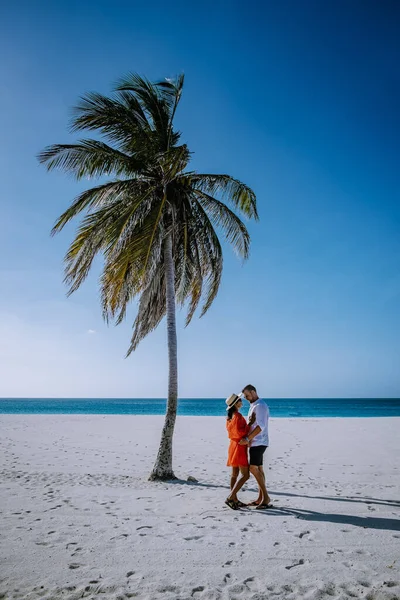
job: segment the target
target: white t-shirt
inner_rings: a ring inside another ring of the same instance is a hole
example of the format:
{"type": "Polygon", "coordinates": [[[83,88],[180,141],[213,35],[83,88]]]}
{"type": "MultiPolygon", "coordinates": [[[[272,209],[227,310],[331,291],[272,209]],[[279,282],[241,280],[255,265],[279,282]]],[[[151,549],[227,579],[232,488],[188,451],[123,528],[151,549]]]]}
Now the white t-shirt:
{"type": "Polygon", "coordinates": [[[251,427],[249,434],[258,426],[261,428],[261,432],[252,439],[250,443],[250,447],[259,446],[269,446],[268,421],[269,423],[269,408],[266,402],[262,399],[258,399],[258,400],[250,404],[248,419],[255,411],[256,417],[255,421],[251,427]]]}

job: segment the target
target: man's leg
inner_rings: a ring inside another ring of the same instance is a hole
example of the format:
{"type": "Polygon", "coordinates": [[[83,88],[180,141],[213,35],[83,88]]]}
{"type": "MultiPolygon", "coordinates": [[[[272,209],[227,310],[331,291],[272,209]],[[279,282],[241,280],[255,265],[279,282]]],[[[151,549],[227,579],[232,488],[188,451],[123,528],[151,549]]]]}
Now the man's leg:
{"type": "MultiPolygon", "coordinates": [[[[252,466],[251,465],[256,466],[258,466],[262,461],[259,456],[260,448],[254,447],[250,447],[249,452],[250,457],[250,467],[252,466]]],[[[260,486],[258,486],[258,496],[256,501],[254,501],[249,504],[251,506],[257,505],[261,503],[263,495],[260,486]]]]}
{"type": "Polygon", "coordinates": [[[261,473],[264,480],[264,486],[266,489],[266,481],[264,469],[262,464],[260,467],[259,465],[259,470],[261,473]]]}
{"type": "Polygon", "coordinates": [[[257,504],[266,504],[269,502],[269,498],[268,493],[265,486],[265,480],[262,473],[259,469],[259,466],[255,465],[250,465],[250,472],[255,478],[258,484],[260,491],[258,500],[260,500],[257,504]]]}
{"type": "Polygon", "coordinates": [[[259,487],[259,492],[258,497],[256,501],[251,503],[251,505],[269,503],[270,499],[266,487],[265,476],[262,464],[263,462],[263,455],[267,447],[263,446],[250,447],[250,471],[255,477],[259,487]]]}
{"type": "Polygon", "coordinates": [[[263,478],[264,484],[264,488],[266,492],[266,501],[267,505],[271,500],[268,493],[266,485],[266,480],[265,473],[263,467],[263,465],[261,465],[260,467],[259,465],[259,470],[263,478]]]}
{"type": "MultiPolygon", "coordinates": [[[[260,486],[257,500],[253,503],[251,504],[260,504],[262,501],[262,492],[260,486]]],[[[265,484],[265,476],[263,468],[263,466],[258,466],[259,470],[262,474],[264,481],[264,486],[265,484]]]]}
{"type": "MultiPolygon", "coordinates": [[[[259,468],[262,474],[264,480],[264,484],[266,490],[267,489],[266,484],[266,478],[263,466],[262,464],[259,468]]],[[[267,498],[268,496],[267,503],[270,503],[271,501],[271,500],[267,491],[267,498]]]]}

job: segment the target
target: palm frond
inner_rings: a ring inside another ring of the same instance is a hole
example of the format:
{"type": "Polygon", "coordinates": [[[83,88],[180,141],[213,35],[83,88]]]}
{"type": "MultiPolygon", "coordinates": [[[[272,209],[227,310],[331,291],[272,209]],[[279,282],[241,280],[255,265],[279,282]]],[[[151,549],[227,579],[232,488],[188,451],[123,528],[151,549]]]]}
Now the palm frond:
{"type": "Polygon", "coordinates": [[[73,110],[71,126],[71,131],[92,130],[99,131],[110,140],[119,144],[124,150],[143,151],[152,140],[152,133],[151,126],[137,102],[132,106],[127,103],[127,96],[110,98],[97,93],[88,93],[80,99],[79,103],[73,110]]]}
{"type": "Polygon", "coordinates": [[[163,80],[159,81],[155,84],[160,91],[162,96],[168,104],[171,110],[171,115],[173,120],[175,112],[177,106],[182,96],[183,87],[184,83],[184,74],[180,74],[176,79],[167,78],[163,80]]]}
{"type": "Polygon", "coordinates": [[[199,202],[211,218],[216,227],[222,229],[228,242],[232,245],[234,249],[241,258],[245,260],[249,257],[250,241],[250,236],[246,227],[239,217],[222,202],[211,196],[197,189],[195,192],[199,202]]]}
{"type": "MultiPolygon", "coordinates": [[[[95,254],[101,252],[106,260],[106,269],[108,263],[115,267],[117,263],[116,257],[120,257],[126,250],[129,245],[131,251],[133,246],[131,238],[137,232],[138,237],[143,230],[142,225],[145,220],[151,218],[151,211],[156,200],[147,188],[143,191],[135,189],[136,197],[124,193],[114,196],[113,202],[107,204],[93,211],[84,218],[76,236],[66,256],[65,281],[70,287],[69,293],[76,291],[80,286],[87,276],[95,254]],[[93,257],[89,260],[91,252],[93,257]]],[[[140,285],[140,275],[136,273],[137,281],[140,285]]]]}
{"type": "Polygon", "coordinates": [[[51,232],[54,235],[63,229],[64,226],[75,217],[85,210],[93,210],[108,204],[114,204],[125,194],[130,194],[134,196],[141,192],[142,181],[135,179],[116,181],[109,182],[84,191],[77,197],[73,203],[57,220],[51,232]]]}
{"type": "Polygon", "coordinates": [[[174,134],[173,127],[173,122],[177,108],[182,96],[184,80],[184,75],[182,74],[175,79],[177,80],[166,79],[157,83],[158,88],[162,90],[162,96],[170,107],[170,111],[168,148],[177,144],[177,140],[172,138],[174,134]]]}
{"type": "Polygon", "coordinates": [[[157,132],[161,145],[160,150],[168,150],[169,132],[169,128],[171,112],[171,107],[160,92],[157,86],[153,84],[147,79],[135,73],[131,73],[119,81],[116,87],[117,91],[127,91],[132,92],[139,102],[144,113],[149,115],[153,125],[153,129],[157,132]]]}
{"type": "Polygon", "coordinates": [[[175,146],[164,152],[159,154],[159,160],[164,176],[166,182],[173,182],[186,167],[190,159],[190,153],[186,144],[175,146]]]}
{"type": "Polygon", "coordinates": [[[106,218],[98,213],[104,212],[99,210],[95,220],[92,215],[85,218],[79,228],[75,238],[70,246],[65,258],[65,274],[64,281],[68,287],[68,296],[78,290],[87,277],[93,262],[97,254],[102,252],[104,245],[104,230],[103,226],[106,218]]]}
{"type": "MultiPolygon", "coordinates": [[[[205,293],[205,299],[200,316],[201,317],[209,310],[219,290],[222,275],[223,265],[223,256],[220,242],[213,226],[206,212],[198,201],[193,204],[195,218],[200,226],[196,226],[196,238],[201,247],[202,263],[205,293]]],[[[189,311],[186,324],[189,324],[193,314],[189,311]]]]}
{"type": "Polygon", "coordinates": [[[165,274],[164,267],[160,265],[160,267],[157,271],[156,276],[152,278],[147,287],[142,292],[140,299],[137,316],[134,323],[132,338],[126,356],[129,356],[137,347],[142,340],[157,327],[166,314],[166,295],[165,274]]]}
{"type": "Polygon", "coordinates": [[[251,188],[238,180],[226,175],[200,174],[195,173],[181,176],[183,180],[188,179],[187,183],[197,189],[214,197],[218,194],[222,200],[231,204],[242,212],[246,217],[258,220],[258,215],[255,194],[251,188]]]}
{"type": "Polygon", "coordinates": [[[142,218],[139,226],[130,228],[127,234],[117,247],[113,246],[105,250],[106,263],[104,269],[104,276],[102,280],[102,296],[103,314],[107,319],[114,318],[122,310],[125,314],[124,301],[126,294],[127,277],[130,273],[135,281],[133,289],[137,291],[144,289],[151,267],[154,273],[154,265],[158,264],[163,238],[163,232],[158,225],[162,211],[162,201],[154,202],[149,211],[142,218]]]}
{"type": "Polygon", "coordinates": [[[48,171],[58,168],[71,173],[78,179],[85,177],[90,178],[113,174],[115,176],[138,173],[147,166],[145,162],[138,160],[135,156],[130,156],[100,141],[89,139],[85,139],[76,144],[57,144],[48,147],[38,155],[39,162],[46,165],[48,171]]]}

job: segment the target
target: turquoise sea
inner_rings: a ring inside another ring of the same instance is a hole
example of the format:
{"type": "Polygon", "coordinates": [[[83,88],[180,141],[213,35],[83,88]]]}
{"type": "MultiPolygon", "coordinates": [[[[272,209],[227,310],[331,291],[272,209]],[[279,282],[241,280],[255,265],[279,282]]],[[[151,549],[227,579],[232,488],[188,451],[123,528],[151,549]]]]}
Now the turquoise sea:
{"type": "MultiPolygon", "coordinates": [[[[142,399],[138,398],[130,399],[104,399],[100,398],[86,399],[15,399],[5,398],[0,400],[0,413],[17,414],[126,414],[147,415],[164,415],[166,404],[165,399],[142,399]]],[[[265,399],[269,405],[272,417],[394,417],[400,417],[400,398],[388,399],[384,398],[332,399],[272,399],[265,399]]],[[[225,400],[221,398],[208,399],[200,398],[181,398],[179,402],[178,414],[185,416],[220,416],[225,415],[225,400]]]]}

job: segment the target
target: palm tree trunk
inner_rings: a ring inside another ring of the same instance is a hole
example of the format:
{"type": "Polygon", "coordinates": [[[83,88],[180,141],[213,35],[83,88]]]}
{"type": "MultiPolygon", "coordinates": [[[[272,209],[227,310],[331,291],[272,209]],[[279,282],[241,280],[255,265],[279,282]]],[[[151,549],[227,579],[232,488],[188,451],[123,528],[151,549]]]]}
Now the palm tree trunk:
{"type": "Polygon", "coordinates": [[[169,373],[167,410],[158,453],[156,461],[150,476],[150,480],[167,480],[176,479],[172,466],[172,443],[177,411],[178,382],[177,359],[177,344],[176,325],[175,302],[175,277],[172,247],[172,234],[169,233],[165,242],[165,258],[166,292],[167,328],[168,343],[169,373]]]}

